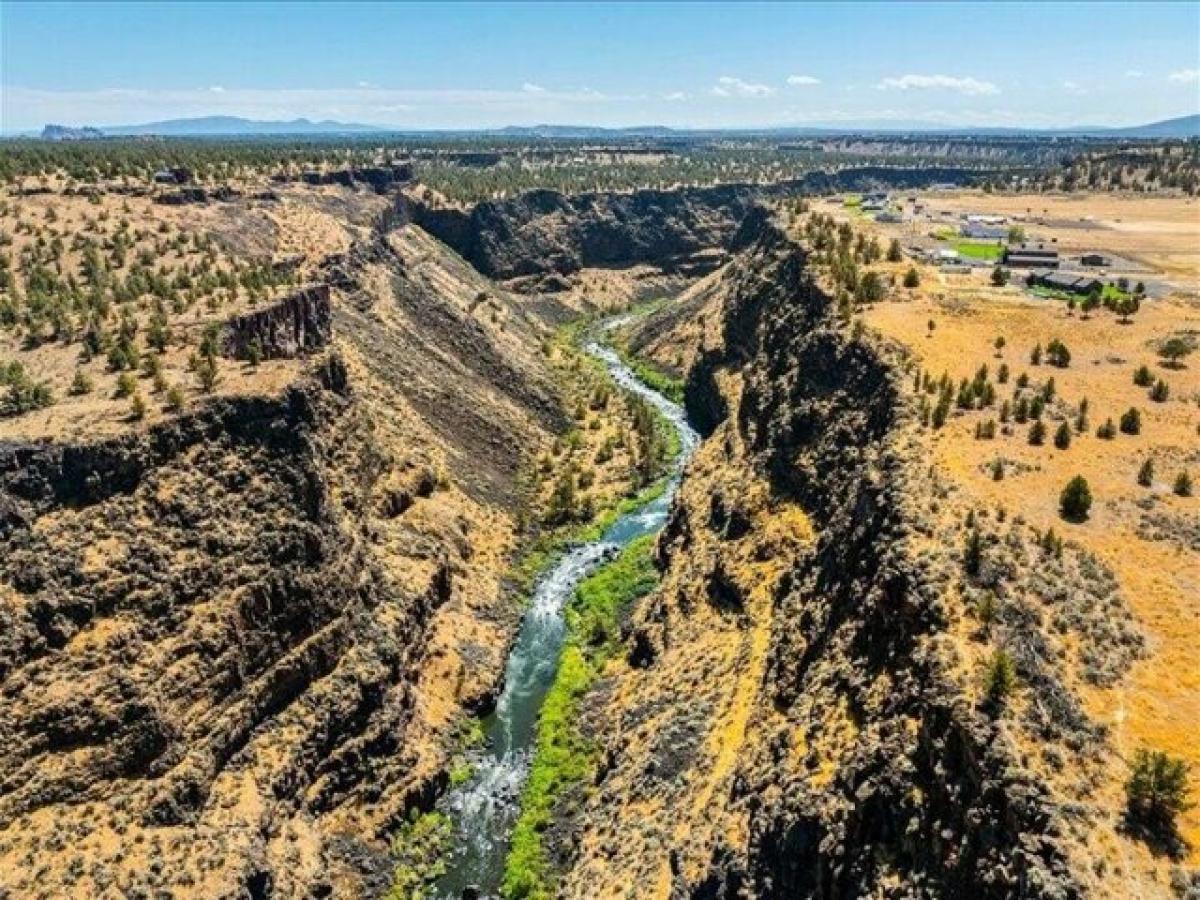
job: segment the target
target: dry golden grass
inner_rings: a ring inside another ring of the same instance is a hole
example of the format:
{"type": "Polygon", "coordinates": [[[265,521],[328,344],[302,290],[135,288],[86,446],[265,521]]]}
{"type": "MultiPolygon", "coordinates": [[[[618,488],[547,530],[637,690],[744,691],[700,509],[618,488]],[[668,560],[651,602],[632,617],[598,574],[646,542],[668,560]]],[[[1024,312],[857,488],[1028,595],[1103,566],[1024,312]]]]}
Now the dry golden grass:
{"type": "MultiPolygon", "coordinates": [[[[1092,717],[1110,727],[1117,757],[1128,759],[1138,747],[1160,748],[1183,758],[1200,772],[1200,673],[1195,637],[1200,629],[1200,553],[1181,532],[1171,540],[1150,540],[1141,527],[1144,502],[1153,496],[1153,511],[1195,529],[1200,515],[1200,499],[1174,496],[1171,485],[1180,470],[1200,479],[1200,355],[1192,354],[1184,368],[1166,368],[1156,353],[1156,344],[1171,333],[1200,333],[1200,301],[1179,297],[1147,302],[1129,325],[1102,309],[1087,319],[1069,312],[1063,302],[1031,298],[1015,287],[997,288],[943,277],[925,266],[922,286],[866,311],[866,324],[908,348],[916,362],[936,379],[945,371],[956,383],[986,364],[993,376],[1002,362],[1012,370],[1009,385],[999,387],[995,408],[952,413],[944,429],[926,432],[932,460],[964,491],[966,504],[1022,516],[1038,530],[1051,529],[1095,554],[1113,570],[1123,593],[1149,639],[1149,654],[1113,689],[1079,686],[1092,717]],[[1025,425],[1014,425],[1009,436],[999,432],[995,440],[976,440],[975,424],[996,417],[999,403],[1010,396],[1014,380],[1024,371],[1035,386],[1053,377],[1063,408],[1048,407],[1046,444],[1030,446],[1025,425]],[[1078,473],[1087,478],[1095,500],[1088,520],[1069,524],[1059,516],[1058,499],[1065,482],[1078,473]],[[1072,422],[1082,399],[1089,400],[1088,427],[1066,450],[1055,449],[1053,439],[1058,417],[1072,422]],[[1031,348],[1057,338],[1065,342],[1073,355],[1069,368],[1030,365],[1031,348]],[[1101,440],[1094,432],[1109,417],[1115,422],[1132,406],[1142,411],[1142,433],[1101,440]],[[1150,401],[1147,389],[1133,384],[1133,371],[1143,364],[1170,385],[1170,398],[1162,403],[1150,401]],[[1137,469],[1147,457],[1155,461],[1155,483],[1149,490],[1136,484],[1137,469]],[[1006,461],[1006,477],[994,481],[988,464],[999,456],[1006,461]],[[1006,338],[1002,352],[993,347],[996,337],[1006,338]]],[[[1123,801],[1124,769],[1118,762],[1100,792],[1115,821],[1123,801]]],[[[1156,866],[1141,847],[1114,838],[1108,850],[1132,868],[1156,866]]],[[[1200,860],[1200,807],[1183,815],[1180,829],[1192,848],[1191,863],[1200,860]]],[[[1134,201],[1097,198],[1093,210],[1126,209],[1125,218],[1133,218],[1134,201]]],[[[1177,201],[1146,200],[1151,215],[1170,208],[1183,217],[1177,201]]],[[[973,197],[963,207],[980,208],[973,197]]]]}
{"type": "MultiPolygon", "coordinates": [[[[22,196],[10,194],[1,201],[0,230],[11,242],[3,248],[15,272],[23,273],[22,257],[38,248],[61,244],[61,251],[49,267],[65,278],[74,277],[85,288],[83,239],[99,246],[101,255],[112,264],[111,244],[119,234],[126,243],[123,264],[111,266],[112,276],[126,277],[142,257],[154,272],[169,279],[187,271],[197,283],[200,273],[234,273],[237,267],[295,253],[302,255],[309,268],[326,253],[345,249],[345,238],[327,215],[296,202],[281,205],[277,226],[269,229],[263,211],[253,204],[172,206],[155,203],[151,197],[101,194],[94,203],[85,197],[56,193],[22,196]],[[286,232],[292,236],[278,245],[289,253],[277,252],[274,235],[286,232]]],[[[130,397],[115,397],[119,373],[110,370],[102,353],[87,361],[81,351],[82,320],[76,317],[70,342],[60,339],[30,342],[24,327],[0,329],[0,363],[20,362],[33,380],[50,386],[55,403],[46,409],[0,418],[0,438],[80,440],[123,432],[134,424],[130,397]],[[77,369],[92,383],[90,392],[76,396],[70,392],[77,369]]],[[[244,290],[181,288],[176,292],[182,308],[164,307],[171,332],[171,343],[159,357],[165,387],[179,386],[190,404],[201,392],[188,363],[206,328],[270,302],[292,288],[280,284],[254,299],[244,290]]],[[[216,395],[260,394],[274,396],[297,377],[299,364],[279,359],[255,369],[231,360],[220,360],[216,395]]],[[[137,392],[146,403],[145,424],[171,415],[165,406],[166,390],[155,391],[151,378],[137,371],[137,392]]],[[[127,307],[139,324],[137,343],[145,356],[146,330],[153,306],[145,296],[127,307]]],[[[111,334],[119,327],[116,303],[104,327],[111,334]]]]}
{"type": "Polygon", "coordinates": [[[959,213],[997,214],[1012,217],[1023,224],[1032,240],[1055,240],[1063,251],[1087,250],[1112,253],[1141,262],[1172,277],[1200,280],[1200,199],[1178,197],[1142,197],[1110,193],[1080,194],[987,194],[975,191],[920,195],[930,209],[959,213]]]}

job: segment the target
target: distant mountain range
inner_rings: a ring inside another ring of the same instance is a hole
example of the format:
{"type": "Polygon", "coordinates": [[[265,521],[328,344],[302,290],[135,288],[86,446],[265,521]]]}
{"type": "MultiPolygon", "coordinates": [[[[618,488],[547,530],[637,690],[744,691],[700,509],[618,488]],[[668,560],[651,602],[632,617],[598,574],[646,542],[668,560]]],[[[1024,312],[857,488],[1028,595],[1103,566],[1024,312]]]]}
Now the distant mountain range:
{"type": "Polygon", "coordinates": [[[91,139],[105,137],[149,136],[172,137],[196,137],[339,135],[387,131],[376,126],[328,121],[313,121],[303,118],[285,121],[262,121],[230,116],[212,116],[208,117],[174,119],[134,125],[73,128],[59,125],[46,125],[40,137],[51,140],[91,139]]]}
{"type": "Polygon", "coordinates": [[[387,127],[331,121],[313,121],[303,118],[286,121],[264,121],[228,116],[175,119],[143,124],[106,127],[46,125],[39,136],[46,140],[77,140],[137,136],[184,137],[333,136],[380,134],[442,135],[472,135],[554,139],[695,137],[707,135],[782,136],[827,136],[841,134],[928,134],[955,136],[1038,136],[1140,138],[1200,138],[1200,117],[1199,113],[1133,127],[1083,127],[1052,129],[1009,127],[950,127],[929,123],[847,122],[829,126],[723,129],[678,129],[654,125],[619,128],[561,125],[509,126],[505,128],[455,131],[391,129],[387,127]]]}

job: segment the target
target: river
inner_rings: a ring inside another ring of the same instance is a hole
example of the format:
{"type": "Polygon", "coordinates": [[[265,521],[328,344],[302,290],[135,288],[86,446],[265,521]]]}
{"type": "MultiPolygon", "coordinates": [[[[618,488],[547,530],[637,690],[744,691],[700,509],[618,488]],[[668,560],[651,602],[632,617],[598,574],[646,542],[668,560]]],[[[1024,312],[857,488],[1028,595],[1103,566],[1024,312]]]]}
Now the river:
{"type": "MultiPolygon", "coordinates": [[[[485,749],[470,780],[449,792],[442,805],[453,821],[454,843],[445,874],[436,885],[435,896],[444,900],[460,900],[463,896],[489,898],[498,895],[512,831],[519,813],[519,802],[534,748],[539,711],[555,676],[565,637],[564,608],[579,582],[639,536],[657,532],[664,524],[685,463],[698,444],[700,436],[689,426],[683,409],[639,380],[612,349],[594,340],[584,345],[587,352],[604,364],[617,385],[649,401],[679,433],[680,451],[673,463],[666,490],[656,499],[616,520],[599,539],[570,548],[538,581],[507,663],[504,686],[494,712],[484,720],[485,749]]],[[[623,323],[625,318],[609,321],[607,329],[623,323]]]]}

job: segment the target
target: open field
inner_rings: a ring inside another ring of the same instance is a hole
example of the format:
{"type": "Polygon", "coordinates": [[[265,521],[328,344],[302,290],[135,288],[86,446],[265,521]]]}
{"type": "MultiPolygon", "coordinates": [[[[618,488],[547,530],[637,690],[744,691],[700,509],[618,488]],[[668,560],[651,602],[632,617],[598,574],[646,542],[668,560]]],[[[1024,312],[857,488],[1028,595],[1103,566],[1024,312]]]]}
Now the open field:
{"type": "Polygon", "coordinates": [[[931,209],[944,210],[956,214],[977,213],[1009,216],[1024,226],[1032,240],[1055,241],[1061,252],[1098,251],[1118,255],[1142,263],[1186,284],[1190,280],[1200,279],[1200,200],[1182,197],[1162,198],[1099,193],[1063,195],[1002,195],[971,191],[924,196],[931,209]]]}
{"type": "MultiPolygon", "coordinates": [[[[894,290],[891,299],[867,309],[865,323],[907,348],[918,367],[936,378],[945,372],[953,383],[972,378],[985,365],[993,379],[1002,365],[1010,371],[992,406],[951,412],[944,427],[927,431],[931,458],[959,490],[962,507],[1002,511],[1044,533],[1048,529],[1093,554],[1109,569],[1148,641],[1148,653],[1113,687],[1077,684],[1090,715],[1109,729],[1117,759],[1127,761],[1142,746],[1165,750],[1200,770],[1200,744],[1194,738],[1200,715],[1200,672],[1194,664],[1200,621],[1200,500],[1173,492],[1180,472],[1200,478],[1200,354],[1194,352],[1175,368],[1156,352],[1167,337],[1200,337],[1200,300],[1185,294],[1145,302],[1131,323],[1102,308],[1086,318],[1069,310],[1061,299],[1032,297],[1017,284],[997,289],[983,279],[940,275],[931,267],[918,265],[923,284],[915,290],[894,290]],[[1036,391],[1053,378],[1053,398],[1046,406],[1047,437],[1041,446],[1030,445],[1028,424],[999,421],[994,439],[979,439],[978,426],[999,420],[999,405],[1015,395],[1014,384],[1024,375],[1036,391]],[[1085,522],[1066,522],[1059,513],[1059,493],[1075,474],[1086,477],[1095,501],[1085,522]],[[1058,338],[1070,349],[1070,366],[1032,365],[1031,352],[1058,338]],[[1141,432],[1102,439],[1096,429],[1110,419],[1115,423],[1132,407],[1141,412],[1141,432]],[[1140,365],[1168,386],[1168,399],[1157,403],[1132,377],[1140,365]],[[1068,448],[1057,448],[1051,438],[1061,422],[1072,432],[1068,448]],[[1150,487],[1138,485],[1138,469],[1148,459],[1155,471],[1150,487]],[[998,461],[1004,476],[994,477],[998,461]]],[[[1088,248],[1133,253],[1124,235],[1141,235],[1142,244],[1176,263],[1184,257],[1164,250],[1200,225],[1191,221],[1198,208],[1190,201],[1069,200],[1071,212],[1114,215],[1114,227],[1089,232],[1088,248]]],[[[1127,869],[1157,865],[1138,845],[1119,842],[1105,851],[1127,869]]],[[[1100,801],[1116,820],[1124,801],[1122,771],[1113,771],[1100,791],[1100,801]]],[[[953,199],[957,209],[1016,213],[1019,201],[974,197],[953,199]]],[[[1200,807],[1183,815],[1180,832],[1191,847],[1191,861],[1200,859],[1200,807]]],[[[1189,289],[1195,291],[1194,270],[1189,269],[1189,289]]]]}

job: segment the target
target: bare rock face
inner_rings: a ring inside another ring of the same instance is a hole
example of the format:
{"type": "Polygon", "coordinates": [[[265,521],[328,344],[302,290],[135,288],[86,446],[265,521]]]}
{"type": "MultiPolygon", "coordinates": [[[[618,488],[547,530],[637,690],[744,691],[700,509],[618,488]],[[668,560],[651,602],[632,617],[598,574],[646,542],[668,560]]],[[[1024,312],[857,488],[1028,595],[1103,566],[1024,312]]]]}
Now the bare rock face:
{"type": "MultiPolygon", "coordinates": [[[[584,267],[625,266],[648,263],[692,276],[710,271],[713,258],[698,259],[699,252],[729,247],[744,219],[762,198],[893,187],[898,189],[940,182],[962,183],[987,173],[955,168],[898,169],[863,167],[830,172],[814,171],[797,180],[764,185],[738,184],[671,190],[639,190],[628,193],[588,193],[570,196],[549,190],[533,190],[512,199],[480,202],[469,209],[435,207],[409,199],[411,220],[455,250],[485,275],[499,280],[570,274],[584,267]]],[[[530,284],[542,291],[540,280],[530,284]]]]}
{"type": "Polygon", "coordinates": [[[247,359],[251,354],[251,349],[256,347],[261,359],[292,358],[321,349],[328,344],[332,336],[332,316],[330,304],[330,288],[326,285],[318,285],[292,294],[264,309],[238,316],[226,323],[220,341],[223,354],[238,359],[247,359]]]}
{"type": "Polygon", "coordinates": [[[486,276],[503,279],[552,273],[569,274],[587,266],[626,265],[649,262],[669,267],[673,259],[682,263],[699,251],[722,246],[750,207],[755,192],[745,185],[672,191],[641,190],[626,194],[586,194],[571,197],[549,190],[532,191],[512,200],[478,203],[470,212],[431,208],[414,203],[412,220],[452,247],[486,276]]]}

